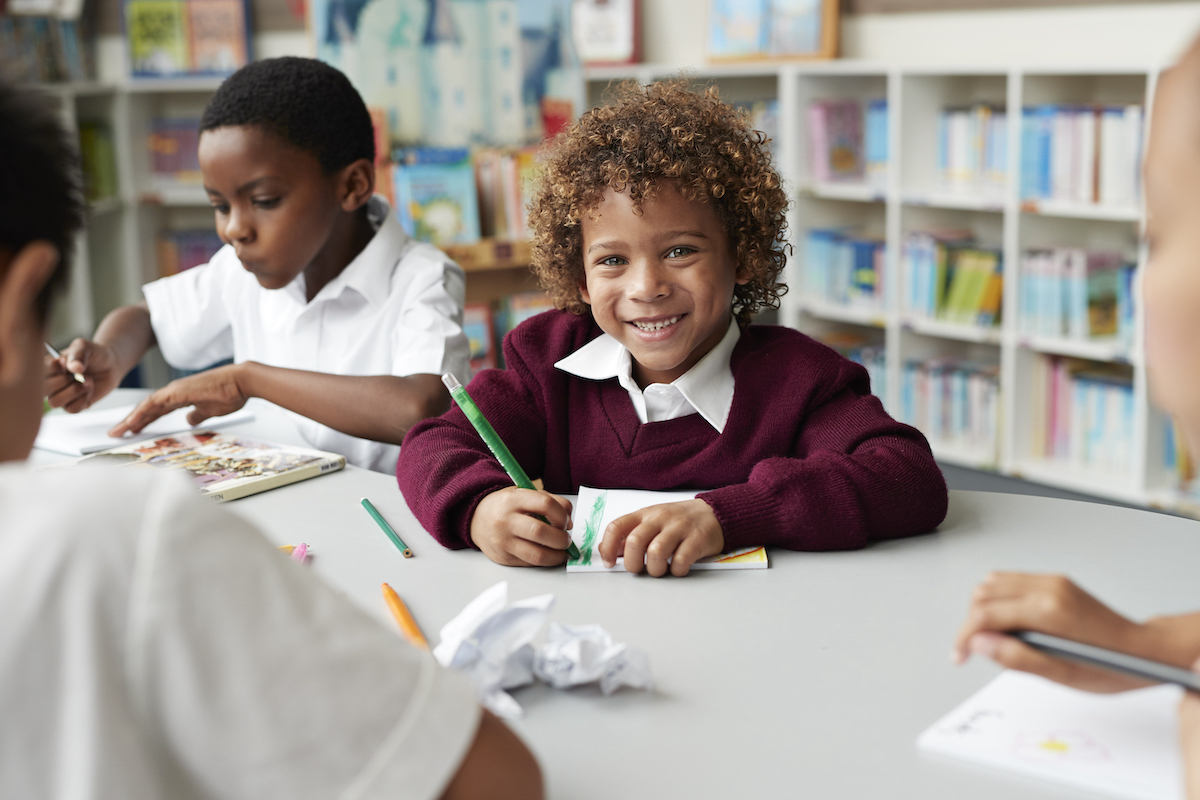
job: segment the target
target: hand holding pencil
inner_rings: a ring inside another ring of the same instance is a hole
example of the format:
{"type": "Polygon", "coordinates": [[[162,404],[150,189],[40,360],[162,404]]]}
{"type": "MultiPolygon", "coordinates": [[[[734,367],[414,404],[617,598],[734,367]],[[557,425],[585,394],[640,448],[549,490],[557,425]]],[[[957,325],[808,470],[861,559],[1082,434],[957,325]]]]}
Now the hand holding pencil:
{"type": "Polygon", "coordinates": [[[514,487],[493,492],[482,499],[472,517],[470,527],[471,540],[495,563],[515,566],[555,566],[581,554],[567,532],[571,526],[571,504],[563,498],[543,490],[538,490],[489,422],[453,374],[447,373],[441,377],[452,397],[514,483],[514,487]],[[530,517],[537,521],[531,525],[530,517]]]}

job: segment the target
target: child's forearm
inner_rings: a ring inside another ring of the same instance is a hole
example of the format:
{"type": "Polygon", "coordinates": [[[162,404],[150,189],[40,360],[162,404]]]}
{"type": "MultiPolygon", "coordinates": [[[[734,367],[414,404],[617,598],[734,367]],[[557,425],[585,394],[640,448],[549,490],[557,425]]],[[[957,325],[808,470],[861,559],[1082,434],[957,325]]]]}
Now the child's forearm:
{"type": "Polygon", "coordinates": [[[1130,634],[1132,639],[1124,649],[1128,652],[1161,662],[1188,668],[1200,657],[1200,612],[1182,615],[1155,617],[1136,627],[1130,634]]]}
{"type": "Polygon", "coordinates": [[[259,397],[346,434],[370,440],[399,445],[410,428],[420,420],[441,414],[449,408],[449,396],[437,375],[389,376],[346,376],[274,367],[254,362],[237,364],[239,386],[246,397],[259,397]]]}
{"type": "Polygon", "coordinates": [[[93,336],[93,343],[105,346],[111,350],[114,358],[114,372],[123,377],[139,363],[148,349],[156,343],[149,310],[145,302],[138,304],[120,307],[106,315],[93,336]]]}

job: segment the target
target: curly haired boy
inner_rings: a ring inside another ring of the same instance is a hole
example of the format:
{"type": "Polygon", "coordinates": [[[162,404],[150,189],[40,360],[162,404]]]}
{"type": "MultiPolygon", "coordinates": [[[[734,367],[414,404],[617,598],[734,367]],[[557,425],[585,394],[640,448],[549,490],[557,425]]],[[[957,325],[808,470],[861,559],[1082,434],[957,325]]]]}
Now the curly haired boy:
{"type": "Polygon", "coordinates": [[[606,531],[599,552],[609,567],[622,555],[629,571],[684,575],[699,558],[744,546],[773,545],[800,550],[845,549],[932,529],[945,517],[946,485],[920,432],[892,420],[870,392],[865,370],[795,330],[749,324],[757,310],[775,306],[786,287],[778,281],[786,259],[786,197],[762,135],[711,89],[699,94],[680,79],[647,86],[623,85],[613,104],[590,111],[554,142],[532,208],[533,268],[558,307],[514,328],[503,343],[508,369],[483,371],[469,386],[472,396],[528,473],[543,480],[543,491],[516,489],[458,408],[413,427],[405,441],[397,478],[411,509],[424,526],[448,548],[476,547],[501,564],[549,566],[565,561],[571,504],[558,495],[576,493],[580,486],[699,491],[693,500],[653,506],[617,519],[606,531]]]}

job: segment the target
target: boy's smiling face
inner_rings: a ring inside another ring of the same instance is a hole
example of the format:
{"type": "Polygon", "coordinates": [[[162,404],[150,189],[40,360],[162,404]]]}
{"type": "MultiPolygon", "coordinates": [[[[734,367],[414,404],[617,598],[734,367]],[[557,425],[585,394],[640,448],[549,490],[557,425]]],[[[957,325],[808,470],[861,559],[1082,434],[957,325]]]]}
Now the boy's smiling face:
{"type": "Polygon", "coordinates": [[[1177,66],[1161,77],[1156,94],[1144,173],[1149,237],[1152,250],[1142,284],[1146,317],[1146,351],[1149,374],[1156,401],[1180,423],[1195,453],[1200,447],[1200,45],[1194,45],[1177,66]]]}
{"type": "Polygon", "coordinates": [[[199,160],[206,191],[216,214],[216,230],[221,239],[234,247],[245,268],[267,289],[283,288],[321,256],[331,238],[343,206],[339,201],[337,176],[326,175],[315,156],[255,126],[226,126],[203,132],[199,141],[199,160]]]}
{"type": "Polygon", "coordinates": [[[628,193],[608,189],[592,213],[584,215],[581,226],[585,280],[580,292],[600,327],[627,348],[632,355],[634,380],[643,388],[651,383],[670,383],[688,371],[724,337],[729,325],[734,287],[749,280],[738,274],[726,230],[709,204],[685,199],[670,182],[659,182],[656,196],[643,199],[641,213],[636,214],[628,193]]]}

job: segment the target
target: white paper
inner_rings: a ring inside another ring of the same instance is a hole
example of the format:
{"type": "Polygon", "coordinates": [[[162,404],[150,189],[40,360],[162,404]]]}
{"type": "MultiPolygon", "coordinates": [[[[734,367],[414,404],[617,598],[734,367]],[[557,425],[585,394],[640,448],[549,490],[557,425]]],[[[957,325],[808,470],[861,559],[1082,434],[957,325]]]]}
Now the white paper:
{"type": "Polygon", "coordinates": [[[109,437],[106,432],[127,417],[134,409],[134,404],[112,408],[87,410],[77,414],[57,413],[44,415],[34,447],[73,456],[80,456],[139,441],[156,438],[184,431],[215,429],[254,420],[254,413],[243,408],[229,415],[209,418],[198,426],[189,426],[186,418],[192,407],[177,409],[152,422],[139,434],[116,438],[109,437]]]}
{"type": "Polygon", "coordinates": [[[641,651],[627,644],[615,642],[610,634],[598,625],[568,625],[550,623],[546,642],[538,648],[533,664],[533,672],[541,680],[556,688],[564,688],[599,681],[603,694],[610,695],[622,686],[651,690],[652,684],[648,657],[641,651]]]}
{"type": "Polygon", "coordinates": [[[432,654],[445,667],[463,672],[473,684],[481,704],[500,717],[512,719],[521,716],[523,710],[505,690],[532,682],[533,651],[530,642],[540,631],[554,603],[554,595],[545,594],[507,605],[507,582],[503,581],[483,592],[441,629],[439,643],[432,654]]]}
{"type": "MultiPolygon", "coordinates": [[[[573,508],[571,537],[580,550],[580,558],[568,560],[566,572],[625,572],[622,556],[612,568],[605,567],[598,550],[605,530],[610,523],[620,517],[649,506],[693,499],[697,493],[615,489],[598,489],[582,486],[573,508]]],[[[701,559],[690,566],[693,571],[736,569],[766,569],[768,565],[764,547],[741,549],[701,559]]]]}
{"type": "Polygon", "coordinates": [[[920,749],[1030,775],[1116,797],[1138,800],[1183,800],[1183,775],[1176,720],[1181,690],[1174,686],[1160,686],[1112,695],[1099,695],[1071,689],[1025,673],[1006,671],[923,733],[917,740],[920,749]]]}

